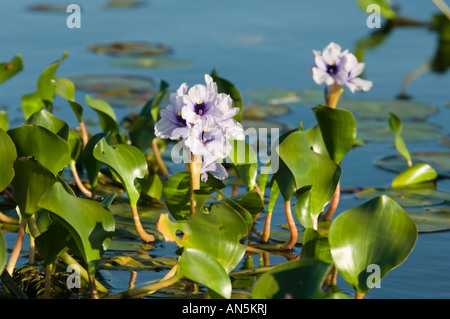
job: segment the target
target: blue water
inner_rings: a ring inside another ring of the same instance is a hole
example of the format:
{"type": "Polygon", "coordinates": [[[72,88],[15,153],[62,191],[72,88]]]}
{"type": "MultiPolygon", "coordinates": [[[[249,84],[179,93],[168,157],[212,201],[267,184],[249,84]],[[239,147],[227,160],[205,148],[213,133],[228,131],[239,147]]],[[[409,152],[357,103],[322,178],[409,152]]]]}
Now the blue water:
{"type": "MultiPolygon", "coordinates": [[[[60,57],[65,50],[69,55],[56,74],[65,77],[86,74],[104,73],[141,75],[153,78],[157,82],[165,80],[173,91],[183,82],[190,84],[203,83],[203,75],[216,67],[220,75],[232,81],[244,94],[254,88],[277,87],[299,90],[316,87],[309,71],[313,61],[312,49],[321,50],[331,41],[337,42],[345,49],[354,50],[356,42],[372,32],[366,25],[367,14],[358,8],[355,1],[335,1],[327,0],[309,1],[287,0],[280,1],[256,0],[218,2],[203,0],[144,0],[142,7],[127,9],[104,9],[105,1],[76,1],[82,8],[81,29],[69,29],[66,25],[67,12],[30,12],[26,7],[37,2],[31,0],[13,1],[0,0],[0,60],[8,60],[20,52],[24,61],[24,70],[13,78],[0,86],[0,105],[9,112],[10,125],[21,125],[23,118],[20,107],[20,96],[35,91],[37,78],[47,65],[60,57]],[[125,69],[109,65],[110,57],[93,53],[88,50],[89,45],[96,43],[108,43],[113,41],[145,41],[164,44],[174,49],[171,57],[192,62],[187,66],[162,69],[125,69]]],[[[420,234],[415,249],[405,263],[384,277],[380,288],[374,288],[367,294],[367,298],[450,298],[449,249],[450,231],[430,234],[420,234]]],[[[400,93],[403,78],[433,56],[437,43],[437,35],[424,28],[400,28],[394,30],[383,44],[373,50],[367,51],[365,77],[375,83],[370,92],[355,94],[348,98],[394,98],[400,93]]],[[[376,158],[395,153],[390,143],[373,143],[351,151],[343,163],[342,187],[377,187],[388,186],[394,175],[376,168],[374,162],[376,158]]],[[[449,109],[444,106],[450,99],[449,93],[450,75],[426,72],[409,84],[407,92],[416,100],[436,105],[440,110],[438,114],[431,116],[429,120],[442,125],[444,131],[448,133],[449,109]]],[[[431,1],[393,1],[400,6],[402,15],[428,21],[437,10],[431,1]]],[[[289,115],[281,116],[278,120],[296,127],[301,120],[307,128],[315,122],[313,114],[308,107],[296,107],[289,115]]],[[[408,144],[410,151],[446,150],[435,141],[408,144]]],[[[77,125],[69,107],[61,101],[54,113],[73,125],[77,125]]],[[[351,193],[344,196],[338,211],[349,209],[360,203],[351,193]]],[[[111,283],[118,292],[126,289],[128,277],[111,276],[111,283]]],[[[138,282],[158,279],[159,275],[139,274],[138,282]]],[[[273,225],[284,223],[282,209],[274,218],[273,225]]],[[[129,113],[130,109],[116,108],[116,115],[121,118],[129,113]]],[[[346,283],[341,281],[342,290],[350,294],[354,293],[346,283]]],[[[438,185],[445,190],[450,190],[450,182],[444,181],[438,185]]],[[[14,234],[6,234],[7,241],[15,241],[14,234]]],[[[45,3],[61,5],[61,1],[48,1],[45,3]]],[[[83,101],[83,93],[77,93],[77,99],[83,101]]],[[[92,115],[87,108],[86,116],[92,115]]],[[[262,219],[256,226],[262,226],[262,219]]]]}

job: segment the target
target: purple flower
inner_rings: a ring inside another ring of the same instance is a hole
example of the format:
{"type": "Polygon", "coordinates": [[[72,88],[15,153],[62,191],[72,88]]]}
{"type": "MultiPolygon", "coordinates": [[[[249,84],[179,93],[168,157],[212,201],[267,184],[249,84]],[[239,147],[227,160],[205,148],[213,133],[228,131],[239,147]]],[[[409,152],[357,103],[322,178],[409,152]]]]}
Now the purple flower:
{"type": "Polygon", "coordinates": [[[167,108],[160,111],[161,118],[155,125],[155,136],[165,139],[170,138],[168,139],[176,140],[187,137],[189,134],[189,127],[186,121],[182,116],[183,98],[187,91],[187,84],[182,84],[176,93],[171,93],[170,98],[170,104],[168,104],[167,108]]]}
{"type": "Polygon", "coordinates": [[[351,92],[353,93],[358,90],[368,91],[372,87],[372,82],[358,78],[358,77],[363,71],[365,64],[363,63],[359,63],[354,55],[346,50],[341,52],[341,47],[332,41],[322,52],[314,50],[313,51],[315,58],[315,65],[312,69],[314,81],[318,84],[324,83],[328,85],[337,84],[341,86],[347,85],[351,92]]]}
{"type": "Polygon", "coordinates": [[[224,166],[219,163],[214,161],[214,162],[209,163],[207,162],[203,162],[200,174],[201,181],[205,183],[207,181],[208,177],[208,173],[209,173],[216,178],[220,180],[227,178],[228,174],[224,166]]]}

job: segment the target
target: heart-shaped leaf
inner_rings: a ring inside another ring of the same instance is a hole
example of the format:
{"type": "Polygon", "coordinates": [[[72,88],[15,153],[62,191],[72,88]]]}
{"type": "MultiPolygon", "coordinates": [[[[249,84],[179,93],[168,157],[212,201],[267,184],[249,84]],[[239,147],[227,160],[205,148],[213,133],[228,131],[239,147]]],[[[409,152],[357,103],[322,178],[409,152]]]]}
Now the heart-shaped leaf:
{"type": "Polygon", "coordinates": [[[409,185],[422,183],[427,182],[434,181],[438,176],[435,170],[431,166],[427,164],[420,163],[408,168],[394,178],[391,184],[393,188],[403,187],[407,187],[409,185]]]}
{"type": "Polygon", "coordinates": [[[143,179],[147,172],[147,162],[144,154],[137,147],[126,144],[117,144],[113,146],[108,144],[105,138],[103,138],[95,145],[93,152],[94,157],[99,161],[105,164],[117,174],[117,176],[121,181],[128,195],[129,199],[131,205],[135,206],[140,196],[141,187],[136,179],[143,179]]]}
{"type": "Polygon", "coordinates": [[[101,203],[92,200],[80,198],[68,193],[60,183],[56,183],[51,187],[41,199],[38,204],[42,208],[50,212],[52,217],[61,223],[67,230],[73,239],[87,266],[88,273],[92,275],[95,273],[96,267],[102,256],[108,247],[115,229],[114,218],[110,211],[101,203]]]}
{"type": "Polygon", "coordinates": [[[0,83],[1,83],[7,80],[13,76],[17,73],[21,71],[23,67],[22,58],[20,54],[17,54],[11,61],[5,62],[1,62],[0,65],[0,83]]]}
{"type": "Polygon", "coordinates": [[[0,191],[2,191],[9,185],[12,180],[14,176],[14,170],[13,166],[17,156],[16,149],[14,144],[9,135],[2,129],[0,129],[0,149],[2,150],[0,154],[0,167],[2,168],[0,171],[0,191]]]}
{"type": "Polygon", "coordinates": [[[119,126],[117,122],[115,113],[111,106],[105,101],[100,99],[91,98],[90,95],[86,95],[85,101],[88,106],[94,110],[97,114],[102,128],[104,132],[108,132],[119,133],[120,131],[119,126]]]}
{"type": "Polygon", "coordinates": [[[354,146],[357,130],[356,121],[352,113],[344,109],[331,108],[331,107],[324,105],[320,105],[312,109],[313,110],[322,134],[323,140],[329,155],[335,162],[339,164],[350,149],[354,146]]]}
{"type": "Polygon", "coordinates": [[[371,267],[379,267],[379,281],[383,278],[387,273],[401,264],[410,254],[417,240],[417,227],[401,206],[387,196],[379,196],[359,206],[339,214],[331,224],[328,236],[333,261],[340,274],[356,291],[358,295],[362,296],[373,287],[371,267]]]}
{"type": "Polygon", "coordinates": [[[8,133],[15,145],[17,150],[17,156],[22,157],[33,156],[36,160],[56,175],[70,163],[70,148],[67,142],[57,135],[49,130],[41,126],[29,125],[22,125],[22,126],[9,130],[8,133]]]}
{"type": "Polygon", "coordinates": [[[67,141],[69,132],[69,125],[64,121],[55,116],[51,113],[44,109],[41,109],[30,116],[25,122],[25,124],[42,126],[43,127],[56,134],[63,139],[67,141]]]}

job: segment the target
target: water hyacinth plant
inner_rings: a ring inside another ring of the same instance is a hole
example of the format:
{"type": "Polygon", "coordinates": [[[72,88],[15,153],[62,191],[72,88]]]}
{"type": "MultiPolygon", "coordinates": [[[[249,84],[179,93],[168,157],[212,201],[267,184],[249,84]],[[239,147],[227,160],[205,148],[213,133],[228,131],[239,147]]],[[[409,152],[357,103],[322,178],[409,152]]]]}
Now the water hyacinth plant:
{"type": "MultiPolygon", "coordinates": [[[[302,125],[281,134],[271,150],[271,160],[260,169],[255,151],[245,137],[242,96],[231,82],[217,75],[217,71],[204,75],[205,83],[189,87],[185,82],[163,103],[168,85],[162,82],[158,93],[142,107],[141,113],[124,127],[118,123],[113,110],[107,102],[87,95],[84,103],[98,115],[101,131],[91,135],[84,124],[82,103],[75,102],[75,86],[68,78],[56,77],[58,66],[66,59],[67,54],[44,71],[39,79],[38,91],[24,97],[23,108],[26,119],[21,126],[0,131],[1,157],[0,189],[11,202],[13,218],[2,214],[2,222],[17,225],[17,240],[8,259],[4,238],[0,236],[0,270],[9,294],[20,291],[12,279],[24,273],[16,267],[26,233],[30,236],[31,257],[37,252],[42,257],[45,282],[38,296],[50,298],[56,293],[51,284],[59,264],[78,265],[83,285],[92,298],[142,298],[178,285],[185,285],[184,292],[210,298],[231,298],[238,283],[251,274],[248,298],[349,298],[336,289],[338,273],[354,290],[354,297],[361,298],[390,271],[401,264],[411,252],[417,239],[417,227],[400,205],[386,195],[377,196],[358,206],[334,216],[338,208],[343,159],[355,145],[357,129],[354,114],[337,105],[345,86],[352,92],[370,90],[372,82],[360,78],[365,66],[353,54],[331,42],[322,52],[314,51],[313,79],[318,85],[325,84],[325,103],[311,108],[318,124],[305,130],[302,125]],[[151,264],[167,270],[160,280],[118,293],[112,293],[95,277],[99,268],[117,264],[126,267],[141,264],[132,258],[104,256],[109,247],[117,247],[131,239],[142,259],[150,244],[166,241],[176,244],[175,259],[151,264]],[[273,241],[270,219],[279,195],[283,200],[290,237],[282,244],[273,241]],[[54,115],[52,106],[55,94],[67,101],[78,119],[79,130],[69,129],[67,123],[54,115]],[[261,267],[235,270],[249,261],[243,257],[258,253],[263,261],[261,267]],[[288,256],[287,261],[273,266],[266,260],[270,251],[288,256]],[[180,158],[187,170],[171,172],[163,161],[180,162],[180,158]],[[380,276],[374,284],[366,270],[374,265],[380,268],[380,276]],[[267,213],[263,232],[255,230],[260,213],[267,213]],[[268,170],[275,158],[280,161],[276,170],[268,170]],[[164,149],[171,149],[170,159],[161,155],[164,149]],[[299,255],[291,256],[295,247],[302,247],[299,255]],[[123,206],[124,201],[131,210],[131,216],[123,206]],[[234,187],[230,195],[228,182],[234,187]]],[[[408,173],[399,179],[417,180],[408,173]]],[[[398,129],[399,119],[393,118],[392,122],[398,129]]],[[[28,264],[34,267],[35,263],[31,258],[28,264]]]]}

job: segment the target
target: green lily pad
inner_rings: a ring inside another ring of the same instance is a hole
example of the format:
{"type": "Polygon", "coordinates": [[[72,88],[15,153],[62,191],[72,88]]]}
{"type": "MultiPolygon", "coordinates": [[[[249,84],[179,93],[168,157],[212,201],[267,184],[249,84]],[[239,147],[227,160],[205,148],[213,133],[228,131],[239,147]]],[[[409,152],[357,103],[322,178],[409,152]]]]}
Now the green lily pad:
{"type": "Polygon", "coordinates": [[[96,93],[95,96],[97,98],[103,100],[107,102],[111,105],[117,107],[136,108],[140,108],[144,106],[148,101],[156,95],[157,91],[153,89],[142,90],[136,91],[132,89],[126,88],[122,88],[124,89],[107,90],[96,93]]]}
{"type": "Polygon", "coordinates": [[[418,211],[407,211],[407,213],[412,219],[415,222],[419,232],[424,232],[422,233],[431,232],[446,231],[450,230],[450,212],[444,208],[435,208],[437,209],[418,211]]]}
{"type": "Polygon", "coordinates": [[[275,87],[271,87],[267,88],[254,89],[249,91],[245,94],[247,98],[255,102],[265,104],[276,105],[280,104],[284,104],[299,103],[300,99],[298,92],[292,91],[287,89],[275,87]]]}
{"type": "Polygon", "coordinates": [[[133,8],[138,7],[142,5],[142,1],[134,0],[109,0],[104,6],[105,8],[112,9],[129,8],[133,8]]]}
{"type": "Polygon", "coordinates": [[[101,262],[99,266],[102,268],[118,270],[134,270],[145,271],[173,267],[176,263],[177,259],[174,257],[165,257],[163,256],[151,257],[147,255],[142,255],[139,254],[135,255],[118,255],[109,257],[101,262]]]}
{"type": "Polygon", "coordinates": [[[450,193],[432,188],[426,188],[406,187],[404,188],[370,188],[357,193],[356,197],[360,199],[371,199],[383,195],[387,196],[394,200],[400,205],[404,207],[420,207],[437,205],[446,203],[446,202],[450,201],[450,193]]]}
{"type": "Polygon", "coordinates": [[[243,112],[244,119],[262,119],[279,116],[280,115],[284,115],[290,113],[290,108],[284,105],[278,104],[270,105],[272,104],[265,104],[253,103],[244,107],[244,114],[243,112]]]}
{"type": "Polygon", "coordinates": [[[124,57],[110,60],[109,64],[113,66],[118,67],[130,69],[142,69],[146,68],[159,69],[163,69],[179,67],[183,67],[192,63],[186,60],[180,60],[172,58],[166,57],[144,57],[146,58],[138,57],[124,57]]]}
{"type": "Polygon", "coordinates": [[[390,112],[395,114],[402,120],[410,119],[422,120],[435,113],[439,110],[437,107],[432,105],[420,102],[408,100],[371,99],[356,99],[354,100],[342,100],[339,102],[339,106],[350,111],[361,118],[382,119],[389,119],[390,115],[390,112]]]}
{"type": "Polygon", "coordinates": [[[29,5],[27,8],[27,10],[35,12],[51,12],[66,13],[67,8],[68,7],[63,5],[49,4],[32,4],[34,5],[29,5]]]}
{"type": "Polygon", "coordinates": [[[116,56],[157,56],[166,54],[171,52],[171,49],[162,44],[154,44],[146,42],[112,42],[107,44],[97,43],[89,46],[89,50],[90,50],[98,54],[104,54],[116,56]]]}
{"type": "MultiPolygon", "coordinates": [[[[280,133],[288,131],[292,129],[290,126],[280,122],[274,121],[264,120],[244,119],[242,123],[244,130],[249,128],[253,128],[257,130],[257,131],[261,128],[265,128],[269,130],[273,128],[278,128],[280,132],[280,133]]],[[[268,131],[267,135],[270,135],[270,132],[268,131]]]]}
{"type": "Polygon", "coordinates": [[[147,77],[134,75],[112,74],[88,74],[86,75],[81,75],[70,77],[77,90],[82,90],[92,92],[96,92],[118,90],[122,90],[125,88],[132,90],[136,92],[140,91],[144,92],[150,89],[157,89],[156,84],[154,80],[147,77]]]}
{"type": "Polygon", "coordinates": [[[326,103],[325,102],[325,98],[324,89],[315,87],[303,90],[299,92],[300,100],[301,98],[300,103],[301,105],[305,105],[310,107],[314,107],[318,105],[326,103]]]}
{"type": "MultiPolygon", "coordinates": [[[[440,177],[450,177],[450,152],[417,152],[415,153],[411,153],[412,161],[415,164],[420,163],[424,163],[428,164],[434,168],[440,177]]],[[[400,155],[389,155],[376,160],[376,165],[381,168],[390,171],[399,173],[403,171],[407,168],[406,160],[400,155]]]]}
{"type": "MultiPolygon", "coordinates": [[[[358,138],[367,142],[391,142],[395,140],[395,133],[391,130],[387,121],[374,119],[365,118],[363,119],[357,119],[357,125],[358,129],[357,136],[358,138]]],[[[403,121],[402,136],[405,142],[422,141],[441,139],[447,135],[445,132],[440,131],[440,126],[434,123],[419,121],[403,121]]]]}
{"type": "Polygon", "coordinates": [[[445,138],[439,141],[440,146],[441,145],[446,147],[450,147],[450,138],[445,138]]]}

